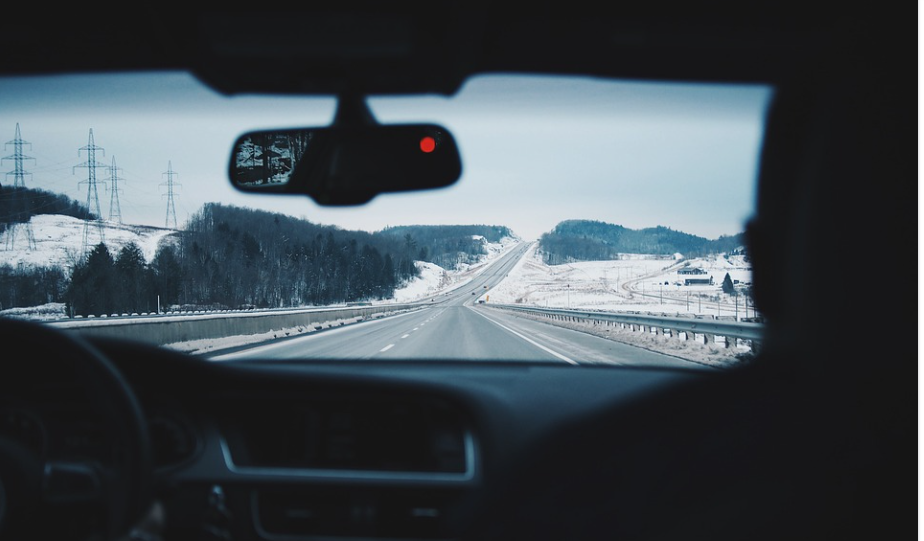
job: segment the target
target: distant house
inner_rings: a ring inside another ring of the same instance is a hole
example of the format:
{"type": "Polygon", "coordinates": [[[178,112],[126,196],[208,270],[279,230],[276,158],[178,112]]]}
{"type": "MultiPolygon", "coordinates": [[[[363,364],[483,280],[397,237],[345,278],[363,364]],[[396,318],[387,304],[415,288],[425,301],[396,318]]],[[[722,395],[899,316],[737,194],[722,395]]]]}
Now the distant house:
{"type": "Polygon", "coordinates": [[[707,273],[704,269],[696,267],[684,267],[686,268],[679,269],[676,273],[683,275],[702,275],[707,273]]]}
{"type": "Polygon", "coordinates": [[[685,278],[683,284],[687,286],[692,285],[715,285],[712,276],[711,276],[703,278],[685,278]]]}

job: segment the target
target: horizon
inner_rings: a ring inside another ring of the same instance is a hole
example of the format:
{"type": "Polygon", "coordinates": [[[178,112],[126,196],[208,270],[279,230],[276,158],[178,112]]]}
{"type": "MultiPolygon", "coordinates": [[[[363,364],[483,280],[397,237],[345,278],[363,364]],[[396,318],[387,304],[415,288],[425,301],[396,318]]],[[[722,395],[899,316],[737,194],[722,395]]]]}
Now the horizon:
{"type": "MultiPolygon", "coordinates": [[[[379,233],[391,228],[416,227],[477,227],[481,226],[492,227],[505,227],[523,241],[537,241],[541,238],[526,238],[521,235],[513,228],[503,223],[433,223],[429,224],[419,223],[389,224],[374,230],[344,228],[336,224],[331,224],[313,221],[303,216],[295,216],[284,212],[235,204],[216,202],[204,202],[193,214],[197,213],[207,205],[219,205],[235,207],[245,210],[263,212],[279,215],[321,226],[339,228],[345,231],[352,231],[372,233],[379,233]]],[[[642,231],[650,229],[664,228],[673,231],[712,241],[725,237],[732,237],[744,234],[744,229],[736,233],[725,233],[713,238],[698,235],[663,224],[635,228],[626,226],[622,224],[593,219],[581,218],[570,218],[560,221],[542,234],[549,233],[563,223],[570,222],[590,222],[619,227],[633,231],[642,231]]],[[[98,220],[88,220],[92,223],[99,221],[104,223],[180,231],[184,231],[185,222],[174,228],[143,223],[136,223],[125,221],[114,221],[103,218],[98,220]]],[[[25,189],[43,191],[57,195],[67,195],[36,188],[27,188],[25,189]]],[[[72,202],[86,209],[86,204],[71,198],[72,202]]],[[[0,189],[15,188],[0,184],[0,189]]]]}
{"type": "Polygon", "coordinates": [[[118,192],[108,189],[108,169],[99,170],[98,206],[104,216],[113,198],[119,201],[121,217],[135,224],[168,227],[173,209],[179,226],[208,201],[222,201],[346,229],[373,232],[395,225],[504,224],[522,238],[534,240],[562,221],[577,216],[639,230],[660,225],[708,239],[740,233],[754,210],[758,156],[772,88],[762,85],[691,84],[596,80],[592,78],[495,75],[472,78],[453,97],[373,97],[367,103],[381,123],[431,122],[445,126],[456,138],[463,161],[462,177],[454,185],[431,191],[379,195],[363,207],[322,207],[305,196],[246,194],[233,188],[226,174],[232,146],[238,135],[251,130],[331,125],[336,103],[333,97],[291,97],[220,96],[184,72],[124,76],[90,75],[0,79],[0,117],[9,119],[7,142],[18,124],[27,157],[25,186],[65,194],[77,201],[89,201],[86,147],[91,130],[100,167],[115,165],[118,192]]]}

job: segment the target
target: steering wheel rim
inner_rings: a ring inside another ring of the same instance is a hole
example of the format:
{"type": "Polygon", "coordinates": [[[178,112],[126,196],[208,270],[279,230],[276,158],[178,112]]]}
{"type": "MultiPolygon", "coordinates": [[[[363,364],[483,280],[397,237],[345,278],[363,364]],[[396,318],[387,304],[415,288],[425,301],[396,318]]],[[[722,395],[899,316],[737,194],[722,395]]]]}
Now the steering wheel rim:
{"type": "MultiPolygon", "coordinates": [[[[145,511],[151,500],[152,461],[147,424],[139,402],[130,386],[115,366],[94,346],[75,334],[30,321],[0,318],[0,340],[22,352],[22,356],[9,356],[7,363],[0,363],[0,379],[14,386],[22,377],[22,371],[13,365],[21,362],[42,363],[41,370],[56,370],[65,377],[69,377],[81,387],[95,414],[99,414],[110,437],[112,459],[103,463],[85,460],[63,460],[59,457],[35,456],[35,452],[0,434],[0,484],[3,488],[4,513],[0,515],[0,538],[15,534],[18,539],[41,538],[56,526],[56,518],[75,502],[86,503],[104,518],[93,533],[109,541],[127,533],[145,511]]],[[[7,388],[0,388],[1,399],[7,388]]]]}

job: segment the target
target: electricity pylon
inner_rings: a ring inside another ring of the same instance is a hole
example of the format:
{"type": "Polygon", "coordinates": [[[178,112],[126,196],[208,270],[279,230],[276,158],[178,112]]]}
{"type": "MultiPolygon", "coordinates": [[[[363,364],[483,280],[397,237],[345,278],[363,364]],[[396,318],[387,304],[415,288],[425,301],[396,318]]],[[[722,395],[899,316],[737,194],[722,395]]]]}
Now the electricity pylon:
{"type": "Polygon", "coordinates": [[[2,160],[13,160],[14,166],[13,170],[6,173],[7,177],[13,176],[13,191],[11,192],[13,213],[7,217],[9,230],[6,240],[7,249],[11,250],[15,248],[15,244],[17,236],[23,236],[30,251],[35,248],[35,241],[31,223],[31,213],[27,211],[23,191],[25,187],[25,177],[32,174],[24,171],[23,164],[24,160],[34,160],[34,158],[27,156],[23,153],[23,146],[32,144],[21,139],[19,123],[16,123],[14,139],[5,144],[13,146],[13,154],[2,158],[2,160]]]}
{"type": "Polygon", "coordinates": [[[119,177],[114,156],[112,158],[110,169],[110,181],[111,185],[110,192],[111,194],[109,216],[109,220],[122,224],[122,219],[118,194],[119,195],[118,180],[124,180],[119,177]]]}
{"type": "Polygon", "coordinates": [[[97,180],[96,169],[99,167],[107,167],[103,163],[96,161],[96,151],[99,150],[104,154],[104,149],[95,145],[92,127],[89,131],[88,145],[79,149],[78,156],[82,150],[87,152],[87,161],[77,165],[73,168],[75,172],[77,167],[84,167],[88,169],[88,176],[86,181],[82,181],[78,184],[86,183],[88,186],[87,197],[87,207],[91,215],[85,222],[82,247],[84,258],[88,255],[90,247],[89,242],[89,232],[91,221],[95,222],[98,230],[100,243],[105,243],[105,238],[102,215],[100,209],[97,185],[104,181],[97,180]]]}
{"type": "Polygon", "coordinates": [[[177,223],[175,211],[174,197],[175,193],[173,187],[179,185],[174,182],[173,178],[176,173],[172,169],[172,163],[168,160],[168,171],[162,174],[167,175],[167,181],[160,186],[167,186],[167,193],[162,195],[167,196],[167,209],[165,223],[165,227],[168,228],[177,229],[177,223]]]}

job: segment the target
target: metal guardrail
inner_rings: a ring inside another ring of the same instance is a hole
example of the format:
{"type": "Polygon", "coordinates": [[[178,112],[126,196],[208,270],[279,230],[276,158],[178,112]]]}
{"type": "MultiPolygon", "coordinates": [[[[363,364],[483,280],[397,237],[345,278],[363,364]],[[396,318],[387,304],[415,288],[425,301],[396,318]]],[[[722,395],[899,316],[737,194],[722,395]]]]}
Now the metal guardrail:
{"type": "Polygon", "coordinates": [[[717,336],[724,337],[726,346],[732,345],[732,340],[740,340],[748,342],[753,350],[757,350],[764,334],[764,324],[752,322],[726,321],[711,319],[672,317],[641,314],[546,308],[504,304],[482,304],[482,306],[525,312],[561,320],[589,320],[617,324],[661,334],[666,330],[691,335],[702,335],[704,341],[714,341],[717,336]]]}
{"type": "Polygon", "coordinates": [[[91,337],[112,337],[130,339],[160,345],[244,335],[258,334],[295,328],[316,329],[318,325],[332,321],[358,318],[379,317],[386,314],[418,309],[429,305],[429,303],[397,303],[357,307],[311,308],[228,313],[170,314],[133,318],[88,318],[60,320],[49,323],[50,325],[91,337]]]}

